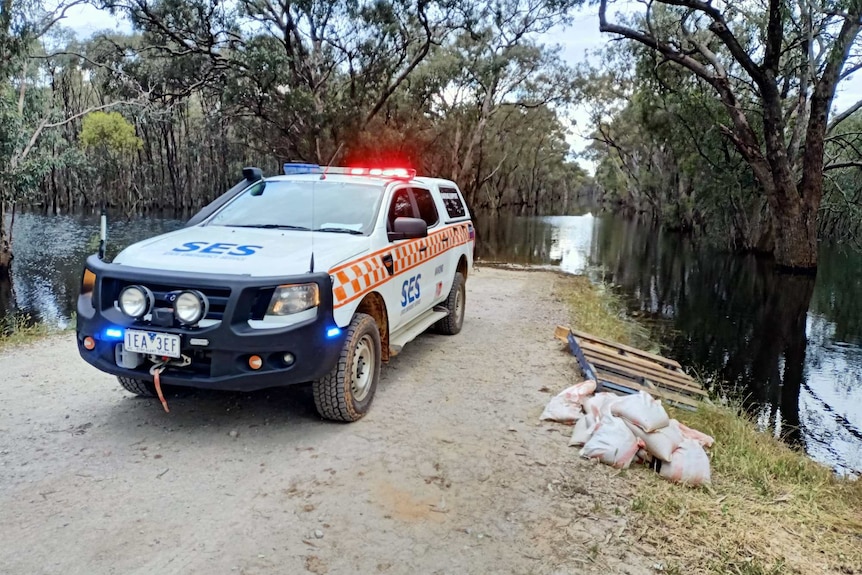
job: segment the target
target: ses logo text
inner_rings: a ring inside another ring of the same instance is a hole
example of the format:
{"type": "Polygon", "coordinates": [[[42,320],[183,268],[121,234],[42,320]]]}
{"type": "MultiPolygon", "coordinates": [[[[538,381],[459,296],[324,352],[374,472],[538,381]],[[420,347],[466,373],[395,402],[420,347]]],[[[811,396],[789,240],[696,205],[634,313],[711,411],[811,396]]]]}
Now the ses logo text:
{"type": "Polygon", "coordinates": [[[192,242],[187,242],[177,247],[166,253],[166,255],[183,255],[201,257],[246,257],[254,254],[264,247],[259,245],[243,245],[232,243],[194,241],[192,242]]]}

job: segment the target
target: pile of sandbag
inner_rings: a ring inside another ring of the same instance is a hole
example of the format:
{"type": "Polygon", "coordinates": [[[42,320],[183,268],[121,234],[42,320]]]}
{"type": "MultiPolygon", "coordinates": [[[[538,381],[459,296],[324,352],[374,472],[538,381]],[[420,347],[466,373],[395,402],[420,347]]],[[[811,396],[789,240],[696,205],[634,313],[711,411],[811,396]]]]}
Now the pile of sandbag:
{"type": "Polygon", "coordinates": [[[628,468],[633,461],[638,460],[647,463],[655,462],[654,468],[666,479],[691,485],[710,484],[710,464],[705,448],[713,444],[713,438],[670,418],[660,402],[645,392],[623,396],[605,392],[596,393],[596,381],[587,380],[566,389],[551,400],[541,415],[541,419],[574,425],[570,445],[581,446],[580,455],[617,468],[628,468]]]}

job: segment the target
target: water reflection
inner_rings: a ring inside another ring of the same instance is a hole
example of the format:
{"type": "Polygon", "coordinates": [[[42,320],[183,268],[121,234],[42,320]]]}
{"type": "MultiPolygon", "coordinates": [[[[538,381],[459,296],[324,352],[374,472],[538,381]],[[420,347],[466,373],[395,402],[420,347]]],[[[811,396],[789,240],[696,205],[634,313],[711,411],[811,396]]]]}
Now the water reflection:
{"type": "Polygon", "coordinates": [[[568,216],[524,217],[489,216],[476,220],[477,236],[476,255],[487,262],[496,262],[535,266],[554,266],[570,273],[583,273],[589,265],[588,257],[592,243],[596,219],[591,213],[579,216],[568,216]]]}
{"type": "MultiPolygon", "coordinates": [[[[33,320],[46,322],[62,326],[67,323],[75,307],[83,264],[87,256],[96,252],[98,245],[98,216],[90,216],[18,214],[14,226],[14,259],[10,277],[0,277],[0,319],[11,312],[28,316],[33,320]]],[[[109,227],[108,255],[113,256],[126,246],[142,239],[178,228],[183,224],[179,220],[156,218],[138,218],[131,220],[112,220],[109,227]]]]}
{"type": "Polygon", "coordinates": [[[862,281],[856,272],[862,264],[861,255],[824,245],[818,278],[780,274],[768,259],[719,253],[704,248],[676,234],[664,233],[630,220],[578,218],[513,219],[500,228],[508,231],[491,237],[496,244],[476,246],[480,257],[543,265],[558,265],[568,271],[585,271],[596,278],[617,285],[631,307],[650,321],[666,352],[703,375],[720,382],[741,398],[763,428],[806,450],[811,456],[843,473],[862,471],[862,304],[858,297],[862,281]],[[506,250],[517,245],[517,253],[507,258],[506,250]]]}

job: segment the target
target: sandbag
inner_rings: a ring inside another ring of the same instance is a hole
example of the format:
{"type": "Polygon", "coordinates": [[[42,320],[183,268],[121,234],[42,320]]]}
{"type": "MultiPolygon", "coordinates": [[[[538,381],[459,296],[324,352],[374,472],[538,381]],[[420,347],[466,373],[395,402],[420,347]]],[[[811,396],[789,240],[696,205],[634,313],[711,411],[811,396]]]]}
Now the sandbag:
{"type": "Polygon", "coordinates": [[[645,448],[641,448],[636,452],[635,463],[643,463],[648,464],[653,461],[653,457],[645,448]]]}
{"type": "MultiPolygon", "coordinates": [[[[706,434],[692,428],[686,426],[680,422],[677,422],[679,428],[683,436],[694,440],[704,447],[711,447],[714,442],[714,438],[706,434]]],[[[676,421],[675,419],[670,421],[676,421]]]]}
{"type": "Polygon", "coordinates": [[[648,393],[641,390],[639,393],[623,397],[611,404],[610,411],[613,415],[619,416],[636,425],[648,433],[667,426],[670,420],[660,401],[655,399],[648,393]]]}
{"type": "Polygon", "coordinates": [[[583,404],[585,413],[592,413],[596,420],[599,420],[603,415],[610,414],[610,406],[615,402],[621,399],[621,397],[613,393],[607,392],[601,392],[593,395],[585,400],[583,404]]]}
{"type": "Polygon", "coordinates": [[[595,430],[596,426],[596,419],[593,414],[588,412],[580,419],[575,423],[572,435],[568,446],[582,446],[589,441],[595,430]]]}
{"type": "Polygon", "coordinates": [[[609,414],[602,416],[592,436],[580,451],[580,455],[586,458],[597,459],[601,462],[616,468],[628,468],[641,445],[639,441],[621,419],[609,414]]]}
{"type": "Polygon", "coordinates": [[[697,441],[689,438],[684,438],[679,447],[674,451],[670,462],[663,463],[659,473],[663,477],[671,481],[682,483],[693,486],[705,485],[711,483],[711,475],[709,458],[704,449],[697,441]]]}
{"type": "Polygon", "coordinates": [[[667,462],[671,461],[673,452],[678,448],[683,439],[677,420],[670,420],[669,424],[665,427],[652,432],[646,432],[638,426],[624,419],[625,422],[634,435],[643,441],[646,450],[653,456],[667,462]]]}
{"type": "Polygon", "coordinates": [[[540,417],[541,420],[546,420],[555,421],[572,425],[577,420],[581,418],[583,414],[582,405],[585,399],[594,393],[596,388],[596,382],[593,380],[586,380],[564,390],[550,400],[540,417]]]}

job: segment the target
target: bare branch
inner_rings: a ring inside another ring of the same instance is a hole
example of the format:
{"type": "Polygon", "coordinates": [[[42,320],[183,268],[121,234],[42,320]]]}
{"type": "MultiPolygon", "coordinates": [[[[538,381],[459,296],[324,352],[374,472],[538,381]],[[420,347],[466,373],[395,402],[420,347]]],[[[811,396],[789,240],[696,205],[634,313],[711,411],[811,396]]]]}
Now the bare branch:
{"type": "Polygon", "coordinates": [[[839,124],[849,118],[856,112],[862,108],[862,99],[860,99],[841,113],[837,114],[829,123],[827,130],[827,134],[831,133],[839,124]]]}
{"type": "Polygon", "coordinates": [[[839,169],[854,167],[858,168],[862,168],[862,161],[846,161],[842,162],[838,162],[827,165],[823,168],[823,172],[839,169]]]}

